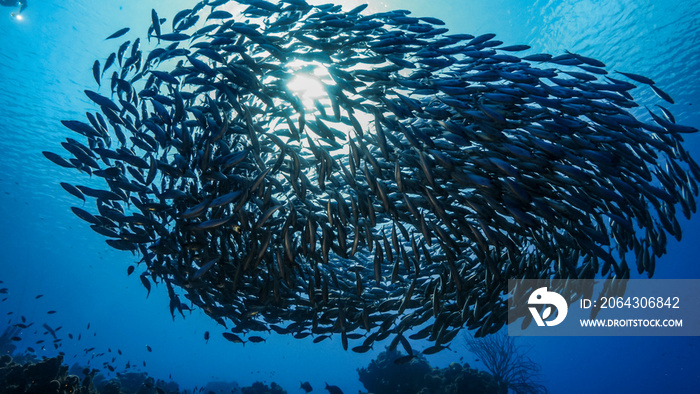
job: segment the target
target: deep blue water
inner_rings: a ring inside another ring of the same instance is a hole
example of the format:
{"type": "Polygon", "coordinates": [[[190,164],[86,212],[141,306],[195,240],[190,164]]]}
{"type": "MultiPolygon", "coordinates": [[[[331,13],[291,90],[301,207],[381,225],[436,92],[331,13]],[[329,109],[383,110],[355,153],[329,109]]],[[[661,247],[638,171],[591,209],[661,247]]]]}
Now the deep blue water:
{"type": "MultiPolygon", "coordinates": [[[[82,183],[84,179],[43,159],[42,150],[58,151],[60,142],[71,133],[58,123],[63,119],[82,119],[91,104],[81,91],[94,87],[91,70],[94,59],[103,59],[121,43],[103,39],[124,25],[132,28],[125,38],[145,40],[152,7],[169,20],[180,9],[193,7],[194,1],[141,1],[31,0],[21,22],[10,18],[10,8],[0,8],[0,279],[9,291],[6,300],[0,304],[0,316],[10,312],[9,324],[18,323],[20,314],[39,325],[60,326],[67,363],[87,361],[92,353],[122,350],[115,367],[131,362],[158,379],[172,377],[184,389],[213,380],[235,381],[244,386],[257,380],[280,383],[290,393],[300,392],[299,381],[309,380],[317,393],[325,381],[340,386],[348,394],[362,389],[355,370],[368,364],[384,346],[362,355],[343,351],[338,339],[315,344],[285,336],[267,335],[267,343],[239,345],[224,341],[216,324],[200,312],[173,320],[168,311],[167,292],[156,287],[148,298],[136,275],[127,278],[126,270],[137,258],[126,252],[114,251],[68,209],[77,202],[60,188],[59,182],[82,183]],[[82,335],[81,341],[67,339],[67,334],[82,335]],[[204,331],[213,332],[208,344],[203,339],[204,331]],[[86,355],[83,348],[97,348],[86,355]]],[[[487,1],[412,0],[373,2],[368,11],[407,8],[415,15],[441,17],[452,31],[476,34],[493,33],[507,44],[531,44],[531,53],[546,52],[558,55],[568,50],[601,60],[611,69],[647,75],[674,98],[677,104],[669,106],[680,123],[700,128],[700,1],[587,0],[577,2],[496,0],[487,1]]],[[[647,337],[517,339],[518,343],[532,348],[530,356],[542,366],[542,382],[554,393],[625,392],[700,392],[700,339],[696,337],[665,338],[647,337]]],[[[684,241],[670,241],[668,255],[657,261],[657,278],[700,278],[700,218],[683,219],[684,241]]],[[[476,365],[458,337],[449,350],[428,358],[432,365],[443,366],[462,357],[476,365]]],[[[640,103],[660,103],[650,90],[636,89],[634,95],[640,103]]],[[[700,159],[700,135],[688,135],[686,148],[700,159]]],[[[18,347],[33,346],[34,329],[23,332],[18,347]]],[[[90,362],[94,368],[111,359],[112,352],[90,362]]],[[[37,354],[51,356],[57,353],[51,349],[37,354]]],[[[348,9],[360,2],[347,1],[348,9]]]]}

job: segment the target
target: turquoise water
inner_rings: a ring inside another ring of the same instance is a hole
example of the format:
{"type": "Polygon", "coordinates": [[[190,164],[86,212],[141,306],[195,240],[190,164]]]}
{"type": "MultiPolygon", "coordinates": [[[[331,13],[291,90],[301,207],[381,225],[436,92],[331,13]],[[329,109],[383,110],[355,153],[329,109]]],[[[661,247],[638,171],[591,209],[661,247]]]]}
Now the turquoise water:
{"type": "MultiPolygon", "coordinates": [[[[68,362],[87,362],[94,353],[108,353],[90,361],[94,368],[113,357],[106,349],[123,351],[114,366],[123,366],[128,361],[157,378],[167,379],[169,375],[185,389],[213,380],[235,381],[244,386],[257,380],[280,383],[289,393],[298,392],[299,382],[308,380],[318,392],[325,381],[340,386],[347,394],[362,389],[355,370],[368,364],[383,347],[362,355],[343,351],[337,339],[312,345],[311,338],[296,340],[287,336],[267,335],[267,343],[239,345],[226,342],[215,323],[198,311],[184,319],[170,317],[166,290],[157,287],[148,298],[136,275],[127,278],[126,268],[138,258],[112,249],[68,209],[77,202],[60,188],[59,182],[82,183],[84,179],[45,160],[40,151],[57,149],[69,132],[58,121],[82,118],[92,105],[81,91],[94,87],[91,70],[94,59],[105,59],[122,41],[104,41],[105,37],[124,26],[132,27],[125,39],[145,38],[152,7],[169,20],[180,9],[193,7],[193,1],[143,1],[105,2],[32,0],[21,21],[10,18],[10,8],[0,8],[0,153],[0,243],[3,287],[9,288],[6,301],[0,303],[0,315],[11,311],[10,324],[18,322],[19,314],[36,323],[62,327],[63,336],[82,333],[81,341],[65,339],[62,348],[68,362]],[[203,340],[205,330],[213,334],[208,343],[203,340]],[[97,348],[86,355],[84,348],[97,348]]],[[[697,50],[700,39],[700,2],[617,1],[535,2],[528,6],[519,1],[393,1],[372,3],[369,10],[410,9],[414,15],[439,17],[453,32],[494,33],[507,44],[529,44],[533,52],[560,54],[567,50],[602,60],[611,69],[647,75],[674,98],[677,104],[670,106],[679,123],[700,127],[700,57],[697,50]]],[[[699,338],[543,338],[519,342],[532,348],[531,357],[542,365],[543,383],[553,392],[697,392],[700,385],[699,338]]],[[[684,242],[671,241],[668,254],[657,263],[656,278],[700,278],[700,221],[682,219],[684,242]]],[[[427,358],[433,365],[443,366],[462,357],[473,365],[478,365],[457,339],[449,350],[427,358]]],[[[700,136],[691,134],[686,138],[688,150],[700,158],[700,136]]],[[[638,102],[659,103],[650,90],[634,92],[638,102]]],[[[27,330],[18,346],[32,346],[33,330],[27,330]]],[[[344,2],[349,9],[357,2],[344,2]]]]}

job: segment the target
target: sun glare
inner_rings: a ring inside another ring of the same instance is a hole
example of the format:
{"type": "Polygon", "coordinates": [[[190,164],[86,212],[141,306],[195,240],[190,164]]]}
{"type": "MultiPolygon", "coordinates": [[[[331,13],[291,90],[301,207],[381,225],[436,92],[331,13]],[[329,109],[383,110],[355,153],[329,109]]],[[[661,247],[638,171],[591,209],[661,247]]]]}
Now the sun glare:
{"type": "Polygon", "coordinates": [[[297,74],[287,83],[288,89],[300,98],[304,106],[308,108],[313,106],[313,101],[322,98],[327,94],[323,85],[317,76],[310,74],[297,74]]]}
{"type": "Polygon", "coordinates": [[[310,63],[296,60],[288,64],[289,69],[293,72],[294,76],[287,82],[287,86],[290,91],[299,97],[305,107],[313,109],[315,100],[323,101],[327,94],[324,83],[333,83],[327,69],[322,65],[314,62],[310,63]]]}

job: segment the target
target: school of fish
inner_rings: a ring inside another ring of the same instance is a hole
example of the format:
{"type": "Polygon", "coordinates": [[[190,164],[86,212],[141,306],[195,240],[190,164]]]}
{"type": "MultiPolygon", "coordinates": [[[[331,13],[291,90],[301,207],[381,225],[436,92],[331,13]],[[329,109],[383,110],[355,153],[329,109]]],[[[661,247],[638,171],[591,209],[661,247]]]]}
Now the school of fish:
{"type": "MultiPolygon", "coordinates": [[[[493,35],[451,34],[436,17],[414,17],[402,10],[365,15],[365,5],[346,11],[334,4],[312,6],[301,0],[202,1],[176,14],[169,24],[153,10],[148,36],[155,48],[146,54],[138,39],[125,42],[102,62],[94,62],[93,74],[103,93],[85,89],[86,96],[100,108],[84,119],[61,122],[81,138],[66,138],[62,153],[43,152],[54,163],[92,176],[91,186],[60,183],[73,197],[96,202],[96,209],[71,208],[114,248],[137,254],[141,281],[150,293],[152,282],[167,287],[172,317],[196,305],[229,330],[223,336],[233,342],[246,342],[238,335],[272,330],[299,338],[314,336],[314,343],[339,335],[344,348],[364,353],[389,336],[414,356],[408,339],[432,341],[425,354],[442,351],[464,326],[482,336],[498,331],[506,322],[508,278],[628,278],[632,269],[653,276],[656,259],[666,252],[667,234],[681,240],[678,211],[688,218],[695,212],[700,168],[683,148],[683,134],[698,130],[677,123],[662,101],[642,111],[629,92],[649,88],[662,100],[672,104],[674,100],[646,76],[606,70],[604,63],[577,53],[515,55],[530,48],[523,44],[506,46],[493,35]],[[295,75],[319,75],[323,96],[309,99],[287,85],[295,75]]],[[[107,38],[115,39],[129,32],[127,27],[107,38]]]]}

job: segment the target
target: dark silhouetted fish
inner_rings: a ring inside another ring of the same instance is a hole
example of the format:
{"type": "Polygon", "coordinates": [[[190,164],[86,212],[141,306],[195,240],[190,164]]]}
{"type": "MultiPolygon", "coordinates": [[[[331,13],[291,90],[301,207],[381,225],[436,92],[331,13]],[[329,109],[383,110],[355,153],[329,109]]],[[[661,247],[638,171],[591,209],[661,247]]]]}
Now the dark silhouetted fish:
{"type": "Polygon", "coordinates": [[[117,38],[124,35],[125,34],[131,29],[129,28],[122,28],[109,36],[105,39],[110,39],[117,38]]]}
{"type": "MultiPolygon", "coordinates": [[[[61,145],[72,155],[66,158],[44,150],[43,155],[59,166],[95,175],[102,188],[60,184],[69,194],[96,204],[96,210],[70,208],[115,248],[138,255],[145,271],[139,277],[150,295],[151,283],[166,283],[172,313],[185,309],[184,297],[222,325],[232,322],[235,330],[222,334],[229,342],[244,343],[235,333],[272,330],[301,339],[313,335],[316,343],[339,334],[341,346],[363,353],[390,335],[410,354],[398,362],[410,362],[413,353],[404,333],[420,326],[408,339],[431,341],[423,354],[440,352],[464,326],[482,336],[498,331],[505,323],[508,278],[629,278],[631,269],[653,276],[657,258],[666,253],[667,235],[682,239],[677,210],[688,218],[696,211],[700,168],[685,150],[682,134],[698,130],[677,123],[669,108],[649,109],[650,122],[635,116],[631,109],[640,105],[631,95],[639,89],[650,89],[670,104],[674,100],[649,78],[626,72],[610,77],[603,62],[580,54],[527,54],[528,45],[504,45],[492,35],[449,34],[440,20],[429,17],[412,18],[405,9],[364,15],[362,6],[346,12],[338,5],[311,6],[304,1],[239,1],[248,8],[239,16],[202,2],[174,16],[171,33],[153,9],[150,34],[161,40],[149,54],[143,54],[138,40],[125,42],[108,56],[101,71],[114,66],[110,95],[84,90],[99,112],[87,114],[87,121],[62,121],[80,141],[69,138],[61,145]],[[317,81],[319,91],[308,97],[288,84],[298,75],[317,81]]],[[[98,60],[92,72],[99,85],[101,76],[98,60]]],[[[126,34],[123,28],[109,38],[126,34]]]]}
{"type": "Polygon", "coordinates": [[[330,385],[327,383],[325,383],[325,389],[331,394],[343,394],[343,392],[339,387],[334,385],[330,385]]]}
{"type": "Polygon", "coordinates": [[[301,382],[300,384],[300,388],[306,393],[313,391],[312,387],[308,381],[304,382],[301,382]]]}

